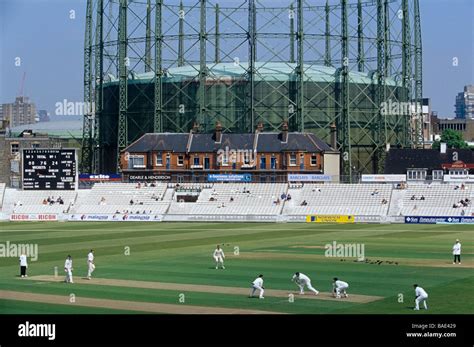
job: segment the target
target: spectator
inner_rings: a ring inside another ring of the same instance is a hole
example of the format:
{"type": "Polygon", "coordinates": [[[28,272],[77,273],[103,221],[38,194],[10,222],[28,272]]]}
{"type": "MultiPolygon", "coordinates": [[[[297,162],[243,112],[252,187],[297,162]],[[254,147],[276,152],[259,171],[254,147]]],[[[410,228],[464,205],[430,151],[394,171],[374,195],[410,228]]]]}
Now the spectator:
{"type": "Polygon", "coordinates": [[[413,196],[409,199],[412,200],[416,200],[416,196],[415,195],[411,195],[413,196]]]}
{"type": "Polygon", "coordinates": [[[461,216],[464,216],[465,214],[465,212],[464,208],[461,212],[461,216]]]}
{"type": "Polygon", "coordinates": [[[462,183],[460,189],[463,190],[465,190],[465,185],[463,184],[462,183]]]}
{"type": "Polygon", "coordinates": [[[425,198],[423,194],[420,198],[420,200],[425,200],[425,198]]]}
{"type": "Polygon", "coordinates": [[[133,205],[134,203],[133,199],[130,200],[130,205],[133,205]]]}
{"type": "Polygon", "coordinates": [[[379,194],[379,193],[378,189],[376,189],[370,194],[373,196],[379,194]]]}
{"type": "Polygon", "coordinates": [[[287,197],[285,193],[282,193],[281,195],[281,199],[284,200],[286,200],[286,196],[287,197]]]}
{"type": "Polygon", "coordinates": [[[303,200],[301,204],[301,206],[307,206],[308,204],[306,200],[303,200]]]}
{"type": "Polygon", "coordinates": [[[291,200],[291,196],[289,193],[286,197],[286,200],[289,201],[291,200]]]}
{"type": "Polygon", "coordinates": [[[230,200],[231,203],[232,201],[233,203],[234,199],[231,195],[230,200]]]}
{"type": "Polygon", "coordinates": [[[43,205],[47,205],[48,203],[46,199],[43,199],[42,205],[43,203],[43,205]]]}
{"type": "Polygon", "coordinates": [[[383,205],[388,203],[389,202],[385,199],[383,199],[382,202],[383,205]]]}

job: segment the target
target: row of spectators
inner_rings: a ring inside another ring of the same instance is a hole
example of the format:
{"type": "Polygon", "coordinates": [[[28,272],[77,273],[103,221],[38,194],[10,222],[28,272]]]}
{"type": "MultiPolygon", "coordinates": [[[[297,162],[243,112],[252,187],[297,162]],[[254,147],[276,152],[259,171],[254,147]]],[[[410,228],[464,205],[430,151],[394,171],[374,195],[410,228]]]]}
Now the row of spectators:
{"type": "Polygon", "coordinates": [[[471,205],[471,200],[467,198],[466,199],[462,199],[454,204],[453,203],[453,208],[458,208],[467,207],[471,205]]]}
{"type": "Polygon", "coordinates": [[[422,196],[418,199],[415,195],[411,195],[413,196],[409,199],[413,201],[414,200],[419,200],[424,201],[425,199],[424,195],[420,195],[422,196]]]}
{"type": "Polygon", "coordinates": [[[42,205],[54,205],[56,203],[63,205],[64,203],[64,201],[60,195],[56,200],[54,197],[55,196],[49,197],[48,195],[48,198],[43,199],[42,205]]]}
{"type": "Polygon", "coordinates": [[[141,213],[139,210],[136,210],[135,212],[132,210],[123,210],[121,211],[117,210],[116,209],[115,214],[151,214],[153,213],[152,210],[149,210],[148,212],[145,210],[144,209],[141,213]]]}
{"type": "Polygon", "coordinates": [[[158,185],[154,182],[149,183],[147,182],[143,182],[145,183],[138,182],[136,186],[134,187],[137,189],[139,189],[143,187],[155,187],[158,185]]]}

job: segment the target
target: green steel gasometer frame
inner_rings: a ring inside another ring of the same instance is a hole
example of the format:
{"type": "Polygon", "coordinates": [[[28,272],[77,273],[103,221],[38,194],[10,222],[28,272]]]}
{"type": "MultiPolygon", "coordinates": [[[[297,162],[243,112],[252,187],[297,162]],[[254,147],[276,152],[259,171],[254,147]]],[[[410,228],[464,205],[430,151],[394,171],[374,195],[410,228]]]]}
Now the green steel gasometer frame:
{"type": "Polygon", "coordinates": [[[84,55],[84,100],[88,106],[84,115],[81,172],[95,173],[119,170],[119,152],[145,132],[188,132],[196,121],[203,132],[211,132],[217,120],[221,122],[224,131],[253,132],[257,124],[263,122],[266,131],[278,131],[280,124],[287,119],[291,131],[312,132],[329,143],[331,125],[336,124],[337,149],[341,152],[341,172],[350,182],[357,173],[383,173],[387,144],[399,147],[419,147],[423,145],[423,121],[420,107],[413,107],[408,114],[387,114],[381,105],[389,103],[422,103],[422,45],[419,0],[289,0],[278,6],[263,0],[87,0],[84,55]]]}

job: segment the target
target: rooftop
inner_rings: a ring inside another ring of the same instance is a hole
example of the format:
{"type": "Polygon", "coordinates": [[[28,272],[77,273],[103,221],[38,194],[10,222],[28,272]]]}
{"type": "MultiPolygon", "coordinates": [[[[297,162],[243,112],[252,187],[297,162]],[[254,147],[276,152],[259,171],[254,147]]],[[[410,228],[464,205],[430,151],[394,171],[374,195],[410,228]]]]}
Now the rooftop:
{"type": "MultiPolygon", "coordinates": [[[[255,81],[296,81],[298,77],[296,73],[297,63],[271,62],[256,62],[255,67],[258,72],[255,76],[255,81]]],[[[212,80],[221,79],[224,83],[226,79],[235,79],[244,78],[248,68],[248,63],[214,63],[208,65],[208,78],[212,80]]],[[[337,68],[309,64],[304,66],[304,71],[305,81],[333,83],[336,81],[337,73],[337,68]]],[[[188,65],[180,67],[173,67],[165,71],[163,82],[179,82],[185,80],[198,78],[199,69],[199,65],[188,65]]],[[[349,76],[351,83],[370,84],[377,84],[377,76],[375,73],[367,72],[350,71],[349,76]]],[[[151,83],[154,77],[154,72],[136,73],[132,71],[129,74],[129,82],[134,83],[151,83]]],[[[105,80],[108,84],[114,84],[118,83],[118,77],[109,74],[105,80]]],[[[392,86],[401,86],[401,81],[397,81],[392,78],[386,78],[386,84],[392,86]]]]}
{"type": "Polygon", "coordinates": [[[72,120],[70,121],[58,121],[42,122],[17,126],[10,128],[10,136],[14,137],[18,137],[24,130],[31,130],[37,134],[47,134],[48,136],[52,136],[62,138],[81,138],[82,134],[83,122],[79,120],[72,120]]]}
{"type": "Polygon", "coordinates": [[[334,149],[311,133],[288,132],[286,140],[283,138],[282,133],[266,132],[258,133],[246,133],[242,134],[234,133],[222,133],[220,141],[216,141],[216,134],[214,133],[148,133],[144,135],[124,149],[124,152],[140,153],[155,151],[168,151],[182,153],[188,152],[192,153],[215,152],[219,150],[252,150],[255,142],[257,152],[272,152],[293,151],[302,150],[308,152],[334,152],[334,149]],[[255,141],[255,136],[259,135],[256,142],[255,141]]]}

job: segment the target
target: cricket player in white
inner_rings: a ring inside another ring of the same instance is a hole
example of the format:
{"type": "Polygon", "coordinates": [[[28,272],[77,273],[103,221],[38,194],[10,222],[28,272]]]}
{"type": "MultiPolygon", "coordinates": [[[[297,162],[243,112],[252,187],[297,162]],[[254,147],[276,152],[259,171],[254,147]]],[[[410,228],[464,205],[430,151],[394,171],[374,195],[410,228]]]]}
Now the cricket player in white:
{"type": "Polygon", "coordinates": [[[337,298],[341,298],[341,293],[346,299],[348,296],[348,294],[346,292],[346,290],[349,286],[347,282],[342,281],[337,278],[334,278],[333,289],[334,287],[335,297],[337,298]]]}
{"type": "Polygon", "coordinates": [[[94,250],[93,252],[92,248],[88,254],[87,259],[88,270],[87,279],[91,279],[92,272],[95,270],[94,257],[94,250]]]}
{"type": "Polygon", "coordinates": [[[213,255],[213,257],[216,263],[216,269],[218,269],[220,263],[222,269],[225,269],[224,264],[225,255],[223,251],[218,244],[217,247],[214,252],[213,255]]]}
{"type": "Polygon", "coordinates": [[[251,297],[253,297],[256,290],[259,290],[260,294],[259,295],[259,299],[264,299],[264,293],[263,280],[263,276],[261,273],[252,283],[252,292],[250,296],[251,297]]]}
{"type": "Polygon", "coordinates": [[[22,278],[24,277],[28,277],[26,273],[27,267],[28,267],[27,260],[27,256],[23,253],[22,253],[19,258],[20,264],[20,274],[22,278]]]}
{"type": "Polygon", "coordinates": [[[69,254],[65,262],[64,269],[66,273],[65,283],[74,283],[73,280],[72,273],[73,269],[72,264],[72,258],[69,254]]]}
{"type": "Polygon", "coordinates": [[[428,296],[427,292],[416,284],[414,284],[415,291],[416,297],[415,302],[415,306],[414,310],[419,310],[419,305],[422,301],[424,305],[424,307],[426,310],[428,309],[426,301],[428,297],[428,296]]]}
{"type": "Polygon", "coordinates": [[[319,293],[316,289],[312,287],[310,278],[304,274],[299,272],[297,272],[293,275],[292,279],[298,286],[300,289],[300,294],[304,294],[304,286],[305,286],[316,295],[320,294],[319,293]]]}
{"type": "Polygon", "coordinates": [[[453,255],[454,257],[453,264],[457,264],[456,263],[457,260],[458,264],[461,264],[461,244],[458,238],[453,246],[452,251],[453,249],[453,255]]]}

